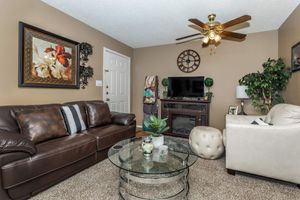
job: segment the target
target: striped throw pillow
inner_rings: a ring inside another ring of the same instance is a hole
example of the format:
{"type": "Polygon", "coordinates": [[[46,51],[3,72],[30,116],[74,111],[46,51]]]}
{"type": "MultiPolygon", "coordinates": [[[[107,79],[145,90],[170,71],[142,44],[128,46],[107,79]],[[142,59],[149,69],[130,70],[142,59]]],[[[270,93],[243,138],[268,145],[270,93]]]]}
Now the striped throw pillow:
{"type": "Polygon", "coordinates": [[[73,134],[78,133],[82,131],[86,130],[86,126],[82,118],[82,116],[78,105],[76,103],[75,105],[63,106],[61,108],[69,134],[73,134]]]}
{"type": "Polygon", "coordinates": [[[251,124],[258,125],[268,126],[272,124],[266,123],[262,118],[258,118],[254,120],[251,124]]]}

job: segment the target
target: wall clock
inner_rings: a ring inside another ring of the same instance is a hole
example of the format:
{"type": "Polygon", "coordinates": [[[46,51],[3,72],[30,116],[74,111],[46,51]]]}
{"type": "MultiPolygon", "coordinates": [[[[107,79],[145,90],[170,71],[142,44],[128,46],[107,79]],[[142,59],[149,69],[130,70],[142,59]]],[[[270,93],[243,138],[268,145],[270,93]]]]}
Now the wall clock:
{"type": "Polygon", "coordinates": [[[196,51],[188,49],[179,54],[178,58],[177,59],[177,65],[178,67],[182,72],[189,73],[193,72],[199,67],[200,63],[201,60],[199,55],[196,51]]]}

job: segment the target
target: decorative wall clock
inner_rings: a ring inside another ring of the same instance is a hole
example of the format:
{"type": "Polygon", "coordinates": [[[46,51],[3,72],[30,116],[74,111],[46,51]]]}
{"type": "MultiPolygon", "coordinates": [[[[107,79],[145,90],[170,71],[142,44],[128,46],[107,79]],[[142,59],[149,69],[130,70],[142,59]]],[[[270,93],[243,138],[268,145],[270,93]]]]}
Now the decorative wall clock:
{"type": "Polygon", "coordinates": [[[201,60],[199,55],[196,51],[188,49],[179,54],[178,58],[177,59],[177,63],[178,67],[182,72],[189,73],[193,72],[199,67],[200,63],[201,60]]]}

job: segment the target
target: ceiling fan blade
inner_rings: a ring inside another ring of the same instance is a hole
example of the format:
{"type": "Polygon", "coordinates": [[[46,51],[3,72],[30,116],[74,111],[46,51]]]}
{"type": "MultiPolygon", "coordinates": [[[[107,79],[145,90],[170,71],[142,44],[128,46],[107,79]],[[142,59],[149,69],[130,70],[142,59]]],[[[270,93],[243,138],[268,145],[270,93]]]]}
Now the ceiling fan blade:
{"type": "Polygon", "coordinates": [[[191,18],[190,20],[189,18],[189,21],[197,25],[203,29],[209,28],[208,27],[206,24],[199,20],[195,18],[191,18]]]}
{"type": "Polygon", "coordinates": [[[185,43],[193,41],[202,39],[204,37],[198,37],[193,39],[192,39],[180,42],[176,43],[176,45],[185,43]]]}
{"type": "Polygon", "coordinates": [[[198,34],[194,34],[182,37],[176,39],[176,41],[184,39],[191,37],[198,36],[196,35],[201,35],[201,33],[196,33],[198,34]]]}
{"type": "Polygon", "coordinates": [[[225,36],[225,38],[227,37],[232,38],[236,38],[241,40],[246,38],[247,35],[245,34],[238,33],[227,31],[223,31],[221,34],[221,36],[225,36]]]}
{"type": "Polygon", "coordinates": [[[222,28],[225,29],[232,26],[245,22],[249,20],[251,20],[251,16],[247,15],[244,15],[242,16],[227,22],[223,24],[222,23],[222,28]]]}
{"type": "Polygon", "coordinates": [[[247,28],[250,27],[250,23],[248,22],[243,22],[245,23],[238,24],[230,27],[225,30],[230,31],[235,31],[241,29],[247,28]]]}
{"type": "Polygon", "coordinates": [[[187,26],[189,26],[189,27],[201,32],[205,31],[200,27],[199,26],[194,24],[191,24],[187,26]]]}

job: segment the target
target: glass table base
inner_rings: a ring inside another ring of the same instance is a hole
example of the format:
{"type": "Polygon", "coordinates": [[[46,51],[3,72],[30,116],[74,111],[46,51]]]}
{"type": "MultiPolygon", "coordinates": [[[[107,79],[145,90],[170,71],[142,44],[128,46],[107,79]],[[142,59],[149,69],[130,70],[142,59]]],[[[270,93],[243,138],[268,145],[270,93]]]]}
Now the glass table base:
{"type": "Polygon", "coordinates": [[[141,174],[135,173],[120,169],[119,174],[119,193],[120,199],[129,200],[160,200],[158,199],[165,200],[169,200],[186,199],[189,191],[189,184],[188,180],[189,170],[188,168],[183,170],[172,173],[160,174],[141,174]]]}

